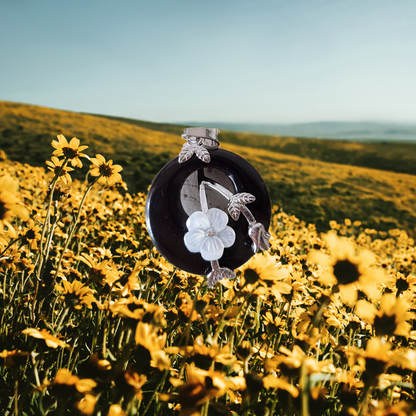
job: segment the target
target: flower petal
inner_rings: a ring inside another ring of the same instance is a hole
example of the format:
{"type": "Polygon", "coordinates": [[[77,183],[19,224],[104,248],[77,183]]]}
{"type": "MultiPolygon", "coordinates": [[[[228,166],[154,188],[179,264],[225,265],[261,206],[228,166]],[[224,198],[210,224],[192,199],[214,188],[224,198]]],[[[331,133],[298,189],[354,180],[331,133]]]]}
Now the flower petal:
{"type": "Polygon", "coordinates": [[[206,214],[205,214],[201,211],[196,211],[187,219],[186,224],[188,230],[195,229],[197,229],[205,231],[209,228],[211,227],[210,221],[209,220],[206,214]]]}
{"type": "Polygon", "coordinates": [[[78,148],[80,144],[80,140],[75,137],[73,137],[69,143],[69,147],[74,148],[78,148]]]}
{"type": "Polygon", "coordinates": [[[223,230],[218,234],[218,238],[219,237],[226,248],[230,247],[234,244],[236,236],[235,237],[235,232],[231,227],[227,226],[226,226],[224,230],[223,230]]]}
{"type": "Polygon", "coordinates": [[[210,261],[217,260],[221,258],[224,250],[224,245],[221,240],[216,236],[207,237],[207,238],[202,241],[201,248],[201,255],[205,261],[210,261]]]}
{"type": "Polygon", "coordinates": [[[228,222],[228,215],[223,211],[217,208],[212,208],[207,211],[206,215],[208,218],[210,222],[212,227],[215,229],[216,233],[218,233],[225,229],[226,226],[228,222]]]}
{"type": "Polygon", "coordinates": [[[197,229],[193,229],[191,230],[185,234],[184,238],[184,242],[186,247],[190,252],[195,253],[200,252],[201,250],[201,246],[205,238],[208,238],[206,234],[203,230],[197,229]]]}

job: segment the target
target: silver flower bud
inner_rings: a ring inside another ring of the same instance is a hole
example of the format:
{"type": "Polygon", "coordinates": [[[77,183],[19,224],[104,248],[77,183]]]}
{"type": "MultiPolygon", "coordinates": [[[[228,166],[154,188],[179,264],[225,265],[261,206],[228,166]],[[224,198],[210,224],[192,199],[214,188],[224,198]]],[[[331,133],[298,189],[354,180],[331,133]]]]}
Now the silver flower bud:
{"type": "Polygon", "coordinates": [[[262,223],[257,222],[249,225],[248,233],[250,237],[253,242],[253,252],[257,252],[261,250],[268,250],[270,247],[270,243],[269,241],[271,237],[270,233],[267,232],[264,227],[262,223]]]}

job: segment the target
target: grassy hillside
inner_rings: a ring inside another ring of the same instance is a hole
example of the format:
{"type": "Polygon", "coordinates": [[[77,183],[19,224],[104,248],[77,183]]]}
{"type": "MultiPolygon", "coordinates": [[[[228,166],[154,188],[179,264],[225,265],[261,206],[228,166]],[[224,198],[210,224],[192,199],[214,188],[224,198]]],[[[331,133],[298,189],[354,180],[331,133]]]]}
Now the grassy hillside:
{"type": "MultiPolygon", "coordinates": [[[[381,141],[355,142],[348,140],[312,139],[311,138],[289,137],[252,133],[239,133],[221,130],[220,137],[221,143],[230,143],[245,146],[270,150],[281,153],[294,155],[316,160],[355,166],[367,167],[401,173],[416,174],[416,144],[411,142],[381,141]]],[[[111,116],[99,116],[111,119],[157,131],[180,135],[186,126],[151,122],[111,116]]]]}
{"type": "Polygon", "coordinates": [[[354,142],[346,140],[336,140],[303,138],[283,137],[263,135],[252,135],[248,133],[239,133],[225,132],[221,140],[231,143],[265,149],[287,154],[291,154],[311,159],[341,164],[345,164],[355,166],[367,167],[401,173],[416,174],[416,143],[406,143],[381,141],[379,142],[354,142]]]}
{"type": "MultiPolygon", "coordinates": [[[[342,221],[346,218],[362,221],[364,227],[386,230],[393,228],[404,228],[414,235],[416,230],[416,176],[405,174],[332,163],[282,153],[290,143],[299,144],[301,139],[274,138],[268,146],[266,136],[226,133],[221,133],[221,147],[239,154],[251,162],[264,178],[269,189],[273,203],[279,205],[286,213],[293,214],[307,222],[315,223],[320,230],[328,229],[330,220],[342,221]],[[273,150],[275,143],[286,143],[281,153],[273,150]],[[270,146],[270,150],[253,147],[265,147],[270,146]]],[[[0,102],[0,148],[5,151],[9,158],[33,165],[45,166],[45,160],[49,159],[53,150],[50,144],[57,134],[63,134],[69,139],[76,135],[84,145],[89,145],[88,154],[100,153],[123,166],[123,179],[127,182],[130,192],[145,191],[160,168],[180,151],[183,141],[180,137],[182,127],[153,123],[103,117],[50,109],[37,106],[0,102]]],[[[348,155],[352,152],[371,154],[369,145],[337,142],[339,146],[337,151],[348,161],[348,155]]],[[[406,156],[416,159],[416,146],[410,146],[406,156]]],[[[325,147],[317,142],[311,141],[317,145],[317,153],[324,153],[325,147]]],[[[383,160],[393,157],[387,153],[383,160]]]]}
{"type": "MultiPolygon", "coordinates": [[[[55,139],[57,134],[63,134],[68,140],[74,136],[80,139],[82,143],[89,146],[87,150],[90,155],[101,153],[107,158],[113,158],[114,162],[124,167],[124,178],[129,184],[132,192],[146,190],[158,170],[175,155],[179,152],[182,144],[182,139],[172,135],[161,132],[149,130],[138,126],[89,115],[51,109],[38,106],[18,104],[0,101],[0,148],[5,151],[10,159],[37,166],[45,166],[45,161],[51,156],[51,141],[55,139]]],[[[80,175],[87,173],[88,167],[84,167],[80,175]]]]}

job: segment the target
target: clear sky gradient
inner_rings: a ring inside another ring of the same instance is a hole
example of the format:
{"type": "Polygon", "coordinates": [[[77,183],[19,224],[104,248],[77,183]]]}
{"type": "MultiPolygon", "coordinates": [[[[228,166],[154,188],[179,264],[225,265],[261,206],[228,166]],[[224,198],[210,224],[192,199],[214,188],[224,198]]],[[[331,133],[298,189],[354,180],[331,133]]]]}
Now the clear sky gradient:
{"type": "Polygon", "coordinates": [[[0,0],[0,100],[21,102],[68,110],[121,116],[161,122],[210,121],[260,123],[286,123],[320,121],[358,121],[362,120],[416,122],[416,0],[203,0],[0,0]]]}

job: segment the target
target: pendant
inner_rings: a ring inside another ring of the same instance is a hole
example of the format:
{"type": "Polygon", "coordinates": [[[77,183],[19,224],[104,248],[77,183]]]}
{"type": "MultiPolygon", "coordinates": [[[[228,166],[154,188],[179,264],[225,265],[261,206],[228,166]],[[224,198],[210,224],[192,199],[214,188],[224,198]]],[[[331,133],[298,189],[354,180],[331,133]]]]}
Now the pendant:
{"type": "Polygon", "coordinates": [[[268,232],[271,216],[271,204],[266,185],[259,174],[251,164],[241,157],[231,152],[219,148],[218,129],[194,127],[185,129],[183,137],[186,141],[179,155],[164,166],[153,181],[147,197],[145,210],[147,230],[157,250],[172,264],[188,273],[208,276],[208,287],[212,287],[222,278],[235,278],[234,270],[242,265],[260,250],[268,250],[270,236],[268,232]]]}

